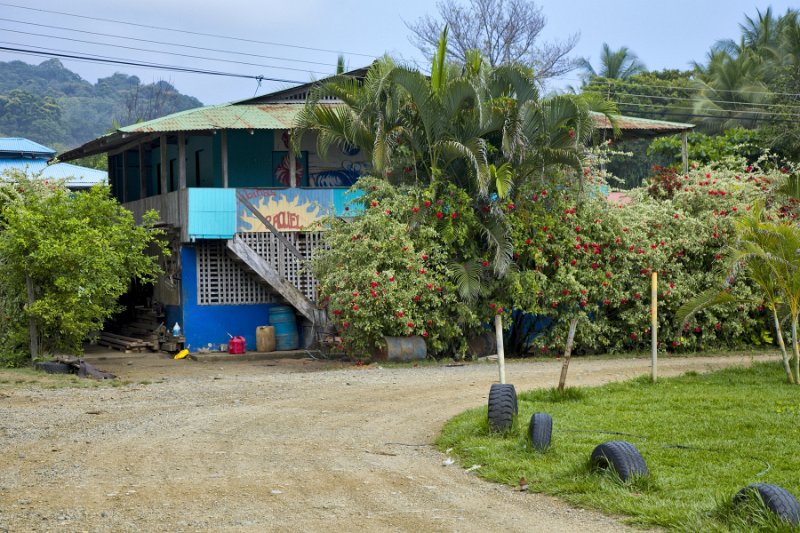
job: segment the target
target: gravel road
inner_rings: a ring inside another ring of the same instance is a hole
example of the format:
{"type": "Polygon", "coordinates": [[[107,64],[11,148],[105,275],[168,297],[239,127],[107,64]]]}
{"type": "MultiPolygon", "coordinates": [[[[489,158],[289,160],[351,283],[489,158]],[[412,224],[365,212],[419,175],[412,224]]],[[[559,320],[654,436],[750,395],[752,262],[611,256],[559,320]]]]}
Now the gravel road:
{"type": "MultiPolygon", "coordinates": [[[[36,383],[16,383],[19,377],[0,370],[0,531],[67,531],[71,532],[208,531],[241,532],[284,531],[466,531],[585,531],[595,533],[628,530],[617,518],[574,508],[545,495],[522,493],[478,479],[457,466],[442,467],[443,455],[430,445],[446,420],[465,409],[485,404],[490,384],[497,378],[494,364],[408,368],[357,367],[310,361],[200,363],[188,360],[175,361],[155,355],[93,355],[86,359],[129,382],[120,386],[45,388],[57,378],[39,378],[36,383]]],[[[594,385],[647,373],[648,359],[590,361],[575,359],[570,370],[570,385],[594,385]]],[[[551,362],[510,362],[506,374],[519,390],[555,385],[561,363],[551,362]]],[[[775,357],[773,355],[662,359],[659,368],[661,377],[692,370],[703,371],[775,357]]]]}

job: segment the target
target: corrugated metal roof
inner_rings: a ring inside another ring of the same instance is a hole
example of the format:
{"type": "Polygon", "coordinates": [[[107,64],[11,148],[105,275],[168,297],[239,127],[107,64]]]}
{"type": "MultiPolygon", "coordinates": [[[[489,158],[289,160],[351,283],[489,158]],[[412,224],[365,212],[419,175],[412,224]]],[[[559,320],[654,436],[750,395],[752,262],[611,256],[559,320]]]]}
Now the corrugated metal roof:
{"type": "Polygon", "coordinates": [[[192,109],[145,122],[123,127],[119,131],[126,133],[149,133],[227,129],[288,129],[292,127],[295,117],[304,104],[259,104],[231,105],[229,104],[192,109]]]}
{"type": "Polygon", "coordinates": [[[8,137],[6,138],[0,138],[0,153],[9,154],[7,153],[24,154],[40,154],[48,156],[54,155],[57,151],[37,143],[28,139],[15,137],[8,137]]]}
{"type": "MultiPolygon", "coordinates": [[[[618,126],[623,132],[628,131],[634,132],[638,131],[647,132],[653,132],[650,134],[663,135],[688,131],[694,128],[695,124],[673,122],[618,115],[617,120],[618,126]]],[[[611,129],[611,123],[605,115],[595,112],[591,112],[595,127],[599,129],[611,129]]]]}
{"type": "Polygon", "coordinates": [[[68,187],[73,188],[87,188],[97,184],[107,183],[107,172],[65,163],[47,164],[47,159],[42,158],[37,159],[5,158],[0,160],[0,176],[8,169],[15,169],[25,171],[29,174],[38,174],[39,179],[65,180],[68,187]]]}

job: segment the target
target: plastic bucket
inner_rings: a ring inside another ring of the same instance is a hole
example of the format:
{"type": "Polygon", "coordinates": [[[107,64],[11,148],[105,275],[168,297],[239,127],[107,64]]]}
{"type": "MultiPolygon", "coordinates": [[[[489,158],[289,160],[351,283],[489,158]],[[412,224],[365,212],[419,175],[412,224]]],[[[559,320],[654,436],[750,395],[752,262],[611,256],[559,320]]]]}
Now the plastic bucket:
{"type": "Polygon", "coordinates": [[[274,348],[279,351],[296,350],[299,345],[299,339],[296,320],[296,316],[292,307],[281,305],[270,308],[270,324],[274,327],[276,343],[274,348]]]}

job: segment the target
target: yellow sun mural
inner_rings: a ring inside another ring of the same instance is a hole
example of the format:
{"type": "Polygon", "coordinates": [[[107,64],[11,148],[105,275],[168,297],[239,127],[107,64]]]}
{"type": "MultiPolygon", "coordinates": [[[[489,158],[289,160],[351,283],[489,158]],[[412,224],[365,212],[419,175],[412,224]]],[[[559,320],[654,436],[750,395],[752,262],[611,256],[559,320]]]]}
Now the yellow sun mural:
{"type": "MultiPolygon", "coordinates": [[[[298,193],[295,189],[294,191],[269,191],[275,194],[250,199],[251,203],[255,206],[259,213],[263,216],[280,231],[296,231],[317,229],[311,226],[320,218],[326,215],[326,211],[312,195],[298,193]]],[[[240,206],[239,219],[239,232],[260,232],[266,230],[258,218],[243,206],[240,206]]]]}

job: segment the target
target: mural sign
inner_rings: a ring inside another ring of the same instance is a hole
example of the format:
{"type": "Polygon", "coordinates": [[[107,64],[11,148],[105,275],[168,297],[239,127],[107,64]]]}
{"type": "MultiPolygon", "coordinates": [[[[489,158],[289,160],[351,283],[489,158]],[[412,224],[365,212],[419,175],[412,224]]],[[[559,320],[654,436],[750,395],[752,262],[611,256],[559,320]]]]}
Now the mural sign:
{"type": "MultiPolygon", "coordinates": [[[[323,217],[333,213],[334,209],[333,190],[314,190],[291,188],[289,189],[238,189],[239,193],[245,196],[256,209],[280,231],[291,231],[314,230],[313,224],[323,217]]],[[[238,219],[237,232],[261,232],[266,231],[263,225],[253,213],[238,201],[237,212],[238,219]]]]}

